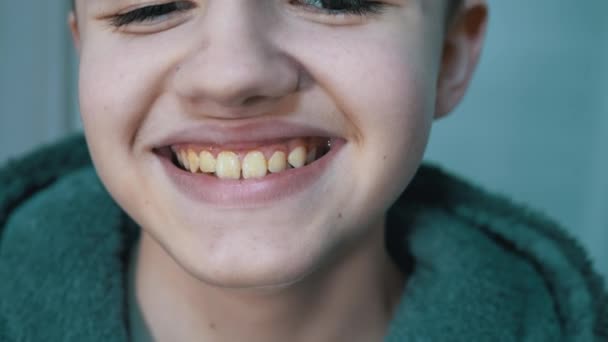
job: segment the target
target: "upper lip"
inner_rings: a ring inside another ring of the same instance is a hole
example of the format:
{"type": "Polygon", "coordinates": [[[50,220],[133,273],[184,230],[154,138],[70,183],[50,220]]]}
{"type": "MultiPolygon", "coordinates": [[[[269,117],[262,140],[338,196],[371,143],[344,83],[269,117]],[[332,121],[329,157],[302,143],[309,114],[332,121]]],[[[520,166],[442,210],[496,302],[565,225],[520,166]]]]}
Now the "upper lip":
{"type": "Polygon", "coordinates": [[[273,121],[242,123],[227,123],[223,124],[211,123],[200,123],[176,130],[161,139],[155,148],[184,144],[240,145],[254,144],[266,141],[302,137],[336,137],[336,134],[321,128],[298,123],[274,120],[273,121]]]}

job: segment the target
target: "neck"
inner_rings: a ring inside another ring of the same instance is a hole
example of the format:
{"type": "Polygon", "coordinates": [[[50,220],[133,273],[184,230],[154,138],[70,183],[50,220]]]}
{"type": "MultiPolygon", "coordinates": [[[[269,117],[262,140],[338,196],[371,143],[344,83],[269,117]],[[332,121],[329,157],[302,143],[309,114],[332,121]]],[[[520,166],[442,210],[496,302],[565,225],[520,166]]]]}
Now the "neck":
{"type": "Polygon", "coordinates": [[[383,338],[391,318],[393,309],[399,301],[404,278],[385,253],[383,229],[373,229],[373,236],[364,237],[358,245],[350,248],[350,253],[341,255],[313,274],[309,275],[297,283],[278,288],[250,289],[227,289],[210,286],[193,277],[177,264],[155,240],[143,232],[137,259],[136,280],[136,296],[147,325],[157,341],[197,340],[220,341],[379,341],[383,338]]]}

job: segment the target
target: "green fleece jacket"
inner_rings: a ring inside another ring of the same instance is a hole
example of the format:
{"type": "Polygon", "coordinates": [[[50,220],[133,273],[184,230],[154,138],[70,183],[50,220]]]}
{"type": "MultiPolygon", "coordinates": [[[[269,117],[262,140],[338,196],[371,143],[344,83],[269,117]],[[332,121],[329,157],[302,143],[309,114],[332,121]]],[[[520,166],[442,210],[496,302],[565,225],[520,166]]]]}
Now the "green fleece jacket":
{"type": "MultiPolygon", "coordinates": [[[[422,166],[409,187],[389,212],[387,227],[387,248],[394,260],[409,277],[386,337],[388,341],[608,341],[608,301],[601,279],[593,270],[583,250],[552,222],[528,210],[486,193],[433,167],[422,166]]],[[[76,136],[35,152],[0,169],[0,341],[127,341],[129,334],[126,268],[129,254],[139,233],[138,228],[115,203],[102,186],[92,166],[82,136],[76,136]]]]}

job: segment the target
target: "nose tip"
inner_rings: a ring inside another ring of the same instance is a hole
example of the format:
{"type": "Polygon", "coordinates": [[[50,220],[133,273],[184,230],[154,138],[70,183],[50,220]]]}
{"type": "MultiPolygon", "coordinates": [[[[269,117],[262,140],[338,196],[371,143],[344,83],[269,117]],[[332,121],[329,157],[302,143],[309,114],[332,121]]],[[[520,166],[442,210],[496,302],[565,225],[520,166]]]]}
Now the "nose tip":
{"type": "Polygon", "coordinates": [[[185,90],[183,94],[193,100],[205,100],[228,106],[238,106],[258,103],[268,99],[274,99],[282,97],[294,91],[297,85],[297,73],[287,61],[281,61],[281,57],[263,58],[250,55],[246,57],[250,61],[238,61],[244,57],[226,57],[217,62],[209,61],[200,65],[198,69],[199,73],[192,73],[187,77],[192,77],[190,85],[185,90]]]}
{"type": "Polygon", "coordinates": [[[297,90],[299,81],[299,67],[289,56],[276,45],[263,40],[261,36],[249,32],[236,39],[226,40],[220,40],[221,34],[217,35],[206,47],[198,50],[183,60],[176,72],[175,79],[176,89],[180,99],[199,108],[202,113],[209,107],[222,108],[233,108],[256,106],[275,102],[297,90]]]}

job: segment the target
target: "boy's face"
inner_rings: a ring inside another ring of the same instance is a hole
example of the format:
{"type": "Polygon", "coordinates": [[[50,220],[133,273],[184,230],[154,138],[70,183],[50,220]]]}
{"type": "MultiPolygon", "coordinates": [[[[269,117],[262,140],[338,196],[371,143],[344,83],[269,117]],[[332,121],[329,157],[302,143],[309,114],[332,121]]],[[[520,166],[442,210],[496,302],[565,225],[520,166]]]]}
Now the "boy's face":
{"type": "Polygon", "coordinates": [[[198,278],[214,284],[235,287],[277,285],[292,282],[319,268],[335,254],[351,248],[382,228],[384,214],[406,186],[419,166],[434,117],[451,109],[459,99],[471,72],[465,65],[461,81],[440,79],[444,41],[444,0],[382,1],[363,17],[353,11],[336,15],[325,13],[321,1],[166,1],[114,0],[81,0],[78,4],[76,32],[80,51],[80,98],[82,117],[89,147],[99,176],[113,197],[176,262],[198,278]],[[330,139],[331,150],[309,165],[281,171],[281,154],[277,154],[275,173],[259,178],[231,180],[229,176],[244,177],[232,168],[240,162],[253,175],[261,176],[265,171],[255,166],[267,164],[276,151],[294,152],[292,163],[298,164],[296,146],[324,149],[330,139]],[[190,173],[171,162],[172,151],[210,152],[216,158],[217,174],[190,173]],[[115,16],[157,4],[163,5],[130,14],[131,18],[149,17],[117,28],[111,23],[126,23],[130,17],[115,16]],[[262,151],[263,159],[258,154],[245,161],[246,154],[253,151],[262,151]]]}

